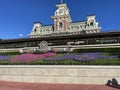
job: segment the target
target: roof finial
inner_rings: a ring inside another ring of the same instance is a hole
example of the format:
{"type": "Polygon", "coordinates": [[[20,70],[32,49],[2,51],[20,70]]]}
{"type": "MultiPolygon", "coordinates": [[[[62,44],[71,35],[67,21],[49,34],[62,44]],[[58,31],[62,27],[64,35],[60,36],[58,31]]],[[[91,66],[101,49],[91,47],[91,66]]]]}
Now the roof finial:
{"type": "Polygon", "coordinates": [[[61,0],[61,5],[63,2],[63,0],[61,0]]]}

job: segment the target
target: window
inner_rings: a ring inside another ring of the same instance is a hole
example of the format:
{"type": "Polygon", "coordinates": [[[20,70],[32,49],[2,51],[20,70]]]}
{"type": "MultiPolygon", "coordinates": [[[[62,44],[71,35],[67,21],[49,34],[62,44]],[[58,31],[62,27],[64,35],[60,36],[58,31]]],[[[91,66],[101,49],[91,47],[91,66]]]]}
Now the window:
{"type": "Polygon", "coordinates": [[[68,30],[70,30],[70,27],[68,27],[68,30]]]}
{"type": "Polygon", "coordinates": [[[35,32],[38,30],[35,28],[34,31],[35,32]]]}
{"type": "Polygon", "coordinates": [[[38,29],[37,25],[34,30],[35,33],[38,29]]]}
{"type": "Polygon", "coordinates": [[[79,26],[77,26],[77,29],[79,29],[79,26]]]}
{"type": "Polygon", "coordinates": [[[72,31],[74,28],[72,25],[71,27],[72,31]]]}
{"type": "Polygon", "coordinates": [[[59,29],[61,30],[63,27],[63,25],[61,21],[59,24],[59,29]]]}
{"type": "Polygon", "coordinates": [[[49,28],[48,31],[47,29],[48,33],[50,32],[49,28]]]}
{"type": "Polygon", "coordinates": [[[81,28],[82,30],[82,25],[80,26],[81,28]]]}
{"type": "Polygon", "coordinates": [[[93,22],[90,22],[90,26],[93,26],[93,22]]]}

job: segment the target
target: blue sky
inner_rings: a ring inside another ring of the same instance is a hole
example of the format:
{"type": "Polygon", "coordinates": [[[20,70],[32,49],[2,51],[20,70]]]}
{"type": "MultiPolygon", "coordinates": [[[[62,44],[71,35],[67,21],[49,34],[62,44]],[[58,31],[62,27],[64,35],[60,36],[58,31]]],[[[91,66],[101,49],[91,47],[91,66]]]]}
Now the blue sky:
{"type": "MultiPolygon", "coordinates": [[[[8,39],[19,38],[28,37],[27,35],[31,32],[33,25],[34,22],[40,22],[44,25],[53,24],[53,20],[49,17],[52,16],[53,16],[56,9],[56,4],[60,2],[60,0],[0,0],[0,38],[4,39],[8,39]],[[24,34],[22,35],[20,37],[20,34],[24,34]]],[[[68,7],[70,10],[70,12],[72,19],[73,22],[78,21],[86,20],[86,17],[87,15],[96,14],[96,19],[99,23],[99,26],[102,27],[102,31],[119,30],[120,28],[120,0],[63,0],[66,4],[67,2],[68,7]]]]}

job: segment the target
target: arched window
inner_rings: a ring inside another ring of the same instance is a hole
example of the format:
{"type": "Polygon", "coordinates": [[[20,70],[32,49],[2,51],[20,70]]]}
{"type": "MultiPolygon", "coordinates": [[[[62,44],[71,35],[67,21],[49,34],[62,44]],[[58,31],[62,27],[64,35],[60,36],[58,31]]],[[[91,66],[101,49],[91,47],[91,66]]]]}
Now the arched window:
{"type": "Polygon", "coordinates": [[[90,22],[90,26],[93,26],[93,22],[90,22]]]}
{"type": "Polygon", "coordinates": [[[35,28],[34,31],[35,32],[38,30],[35,28]]]}
{"type": "Polygon", "coordinates": [[[56,14],[57,16],[57,11],[56,14]]]}
{"type": "Polygon", "coordinates": [[[37,25],[34,30],[34,32],[37,32],[38,28],[37,25]]]}
{"type": "Polygon", "coordinates": [[[63,25],[61,21],[59,24],[59,29],[61,30],[63,27],[63,25]]]}

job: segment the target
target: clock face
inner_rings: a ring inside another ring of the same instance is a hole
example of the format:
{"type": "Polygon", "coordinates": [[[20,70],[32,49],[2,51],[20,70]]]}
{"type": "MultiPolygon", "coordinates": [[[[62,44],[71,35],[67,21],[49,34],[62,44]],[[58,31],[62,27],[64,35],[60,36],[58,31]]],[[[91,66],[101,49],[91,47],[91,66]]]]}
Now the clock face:
{"type": "Polygon", "coordinates": [[[63,14],[64,10],[63,9],[59,9],[59,14],[63,14]]]}
{"type": "Polygon", "coordinates": [[[45,49],[47,46],[48,45],[46,41],[42,41],[40,44],[40,49],[45,49]]]}

